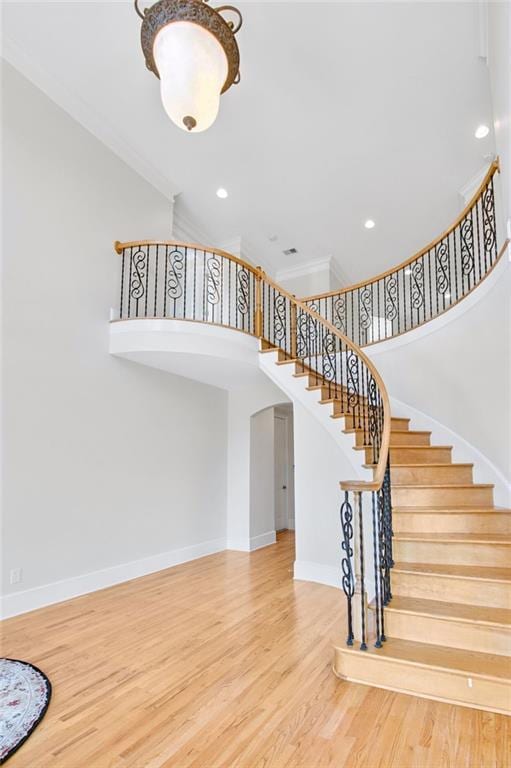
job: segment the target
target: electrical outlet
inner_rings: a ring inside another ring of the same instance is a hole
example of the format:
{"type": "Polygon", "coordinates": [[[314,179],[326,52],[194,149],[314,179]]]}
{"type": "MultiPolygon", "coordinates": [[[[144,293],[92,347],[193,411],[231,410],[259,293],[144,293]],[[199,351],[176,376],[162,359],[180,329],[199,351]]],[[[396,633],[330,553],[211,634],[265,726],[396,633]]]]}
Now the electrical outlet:
{"type": "Polygon", "coordinates": [[[10,570],[10,583],[11,585],[19,583],[22,581],[22,568],[15,568],[10,570]]]}

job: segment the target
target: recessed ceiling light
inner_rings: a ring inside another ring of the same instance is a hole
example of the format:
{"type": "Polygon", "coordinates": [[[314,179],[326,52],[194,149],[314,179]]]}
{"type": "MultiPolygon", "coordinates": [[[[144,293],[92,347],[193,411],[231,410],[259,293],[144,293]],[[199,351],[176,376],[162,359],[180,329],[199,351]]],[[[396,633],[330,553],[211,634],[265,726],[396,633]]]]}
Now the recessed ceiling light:
{"type": "Polygon", "coordinates": [[[405,268],[404,274],[408,276],[412,274],[412,270],[411,268],[407,268],[406,270],[405,268]]]}
{"type": "Polygon", "coordinates": [[[451,294],[448,292],[447,291],[444,295],[445,299],[449,299],[451,298],[451,294]]]}
{"type": "Polygon", "coordinates": [[[218,188],[216,194],[219,198],[224,199],[228,197],[228,193],[226,189],[224,188],[218,188]]]}
{"type": "Polygon", "coordinates": [[[481,139],[486,137],[489,133],[489,127],[486,125],[482,124],[477,127],[477,128],[475,132],[475,136],[477,139],[481,139]]]}
{"type": "Polygon", "coordinates": [[[366,229],[371,229],[375,227],[375,223],[373,220],[369,219],[367,220],[366,220],[364,225],[366,229]]]}

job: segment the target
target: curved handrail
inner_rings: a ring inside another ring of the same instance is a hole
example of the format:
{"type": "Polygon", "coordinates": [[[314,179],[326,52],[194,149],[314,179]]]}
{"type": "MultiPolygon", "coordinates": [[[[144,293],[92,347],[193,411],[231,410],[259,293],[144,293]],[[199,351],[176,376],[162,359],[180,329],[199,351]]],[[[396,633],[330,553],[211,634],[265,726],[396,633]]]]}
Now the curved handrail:
{"type": "Polygon", "coordinates": [[[412,256],[399,264],[371,278],[340,289],[305,297],[302,301],[318,310],[321,315],[331,320],[335,326],[346,332],[360,346],[367,346],[400,335],[433,319],[454,306],[477,287],[499,261],[507,243],[498,252],[493,179],[500,168],[498,158],[490,166],[477,191],[451,226],[412,256]]]}
{"type": "MultiPolygon", "coordinates": [[[[340,340],[341,346],[345,345],[370,372],[375,382],[382,399],[383,421],[378,459],[374,474],[373,481],[341,481],[341,489],[351,491],[378,491],[382,487],[387,466],[390,442],[391,420],[390,400],[384,382],[375,365],[357,345],[317,312],[288,292],[261,271],[261,278],[265,285],[287,299],[292,307],[300,310],[325,328],[329,333],[340,340]]],[[[311,357],[318,357],[321,352],[317,352],[311,357]]],[[[284,347],[283,352],[289,352],[284,347]]]]}
{"type": "Polygon", "coordinates": [[[333,400],[339,399],[353,425],[363,432],[364,445],[373,452],[374,475],[372,481],[343,481],[340,486],[346,491],[380,491],[387,467],[390,439],[390,401],[383,381],[374,364],[355,343],[321,315],[278,285],[262,270],[225,251],[196,244],[171,241],[146,240],[114,243],[114,248],[122,257],[119,314],[119,320],[142,318],[167,318],[197,321],[224,326],[250,334],[281,350],[287,358],[293,359],[322,386],[333,400]]]}

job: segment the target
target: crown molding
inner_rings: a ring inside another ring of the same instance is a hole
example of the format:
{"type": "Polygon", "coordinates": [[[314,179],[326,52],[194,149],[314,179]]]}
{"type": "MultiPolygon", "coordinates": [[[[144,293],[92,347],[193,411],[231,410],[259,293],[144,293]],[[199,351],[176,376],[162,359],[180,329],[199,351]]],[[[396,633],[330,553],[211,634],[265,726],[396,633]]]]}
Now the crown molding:
{"type": "Polygon", "coordinates": [[[83,127],[91,133],[117,156],[155,188],[165,197],[172,200],[179,191],[160,171],[139,154],[118,132],[103,115],[98,114],[91,105],[75,94],[69,91],[62,83],[25,53],[13,39],[4,34],[2,44],[2,58],[12,66],[83,127]]]}

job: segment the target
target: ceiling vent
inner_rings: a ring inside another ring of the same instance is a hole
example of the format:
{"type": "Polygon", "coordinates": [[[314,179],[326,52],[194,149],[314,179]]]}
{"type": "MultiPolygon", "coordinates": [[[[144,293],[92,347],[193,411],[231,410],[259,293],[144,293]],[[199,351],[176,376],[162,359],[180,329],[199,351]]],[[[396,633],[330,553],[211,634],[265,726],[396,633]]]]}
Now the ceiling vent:
{"type": "Polygon", "coordinates": [[[293,247],[283,251],[284,255],[287,256],[293,255],[297,253],[297,249],[293,247]]]}

